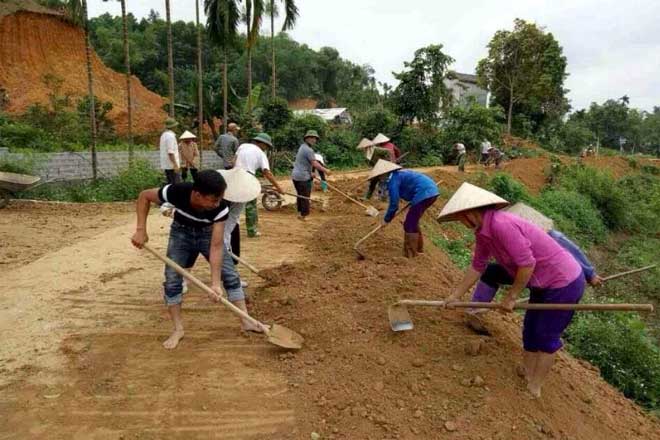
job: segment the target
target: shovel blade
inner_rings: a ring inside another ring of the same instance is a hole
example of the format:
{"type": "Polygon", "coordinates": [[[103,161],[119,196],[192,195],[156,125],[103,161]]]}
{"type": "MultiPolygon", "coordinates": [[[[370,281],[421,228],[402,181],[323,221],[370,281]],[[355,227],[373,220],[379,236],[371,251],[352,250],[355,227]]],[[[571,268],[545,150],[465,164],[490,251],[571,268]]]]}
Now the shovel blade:
{"type": "Polygon", "coordinates": [[[375,208],[372,206],[371,206],[367,208],[366,213],[368,215],[372,217],[376,217],[379,215],[379,211],[375,208]]]}
{"type": "Polygon", "coordinates": [[[396,332],[405,331],[411,331],[414,327],[413,323],[406,306],[401,304],[394,304],[389,306],[388,311],[388,316],[391,329],[396,332]]]}
{"type": "Polygon", "coordinates": [[[304,339],[301,335],[283,326],[277,324],[273,324],[267,334],[268,341],[273,344],[283,348],[296,350],[301,349],[304,339]]]}

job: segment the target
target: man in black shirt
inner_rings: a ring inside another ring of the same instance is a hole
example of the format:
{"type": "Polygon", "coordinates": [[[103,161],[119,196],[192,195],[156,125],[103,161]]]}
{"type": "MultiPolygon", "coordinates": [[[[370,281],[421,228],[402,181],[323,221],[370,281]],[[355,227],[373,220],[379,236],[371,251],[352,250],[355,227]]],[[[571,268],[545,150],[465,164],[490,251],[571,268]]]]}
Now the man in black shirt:
{"type": "MultiPolygon", "coordinates": [[[[223,243],[224,227],[230,205],[222,198],[227,186],[223,176],[213,170],[205,170],[198,173],[197,179],[192,183],[176,183],[142,191],[137,202],[137,228],[131,240],[134,247],[141,248],[148,240],[146,222],[151,204],[171,203],[174,207],[174,219],[171,226],[167,256],[184,268],[191,268],[199,254],[203,255],[210,264],[212,288],[215,293],[210,299],[217,302],[223,293],[222,286],[226,290],[228,300],[241,309],[247,311],[241,282],[229,253],[225,251],[223,243]]],[[[162,344],[167,349],[174,349],[184,334],[181,312],[182,294],[182,276],[168,266],[165,267],[164,299],[174,326],[173,334],[162,344]]],[[[248,322],[243,320],[242,329],[250,331],[261,331],[248,322]]]]}

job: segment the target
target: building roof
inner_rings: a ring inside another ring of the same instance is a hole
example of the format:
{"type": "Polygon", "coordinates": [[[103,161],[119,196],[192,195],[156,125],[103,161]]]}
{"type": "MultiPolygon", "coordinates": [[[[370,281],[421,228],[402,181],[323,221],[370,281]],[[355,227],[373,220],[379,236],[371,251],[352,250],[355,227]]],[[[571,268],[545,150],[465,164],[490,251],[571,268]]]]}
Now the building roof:
{"type": "Polygon", "coordinates": [[[0,18],[20,12],[30,12],[59,16],[63,15],[62,14],[54,10],[41,6],[35,0],[2,0],[0,3],[0,18]]]}
{"type": "Polygon", "coordinates": [[[345,108],[329,108],[327,109],[321,109],[299,110],[295,110],[294,114],[298,115],[313,114],[327,121],[333,121],[337,117],[341,115],[348,110],[345,108]]]}
{"type": "Polygon", "coordinates": [[[458,80],[462,82],[471,83],[477,84],[478,80],[478,79],[477,75],[464,73],[456,72],[451,71],[453,72],[450,73],[458,80]]]}

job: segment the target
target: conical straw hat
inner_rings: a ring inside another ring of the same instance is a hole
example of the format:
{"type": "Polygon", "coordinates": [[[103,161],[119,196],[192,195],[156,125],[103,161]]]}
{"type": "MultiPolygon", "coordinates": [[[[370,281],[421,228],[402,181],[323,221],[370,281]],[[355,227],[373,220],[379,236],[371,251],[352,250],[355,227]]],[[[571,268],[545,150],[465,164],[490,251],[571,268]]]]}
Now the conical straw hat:
{"type": "Polygon", "coordinates": [[[257,198],[261,191],[261,186],[259,181],[255,176],[240,168],[235,168],[228,170],[217,170],[223,177],[228,185],[223,198],[231,202],[242,203],[248,202],[257,198]]]}
{"type": "Polygon", "coordinates": [[[367,138],[363,138],[358,145],[357,148],[359,150],[365,149],[374,145],[372,141],[367,138]]]}
{"type": "Polygon", "coordinates": [[[443,208],[437,219],[439,222],[456,221],[456,214],[458,214],[472,209],[490,206],[501,208],[506,206],[510,203],[493,193],[476,186],[466,182],[464,182],[449,200],[443,208]]]}
{"type": "Polygon", "coordinates": [[[391,140],[388,137],[381,133],[380,133],[371,141],[374,142],[372,143],[377,145],[383,143],[388,142],[391,140]]]}
{"type": "Polygon", "coordinates": [[[190,131],[186,130],[180,137],[179,139],[181,140],[192,139],[196,139],[196,136],[192,133],[190,131]]]}
{"type": "Polygon", "coordinates": [[[380,158],[370,173],[368,179],[372,179],[374,178],[402,168],[402,167],[389,161],[384,160],[380,158]]]}
{"type": "Polygon", "coordinates": [[[547,232],[554,229],[554,221],[533,208],[521,202],[519,202],[505,209],[508,212],[514,214],[532,223],[547,232]]]}

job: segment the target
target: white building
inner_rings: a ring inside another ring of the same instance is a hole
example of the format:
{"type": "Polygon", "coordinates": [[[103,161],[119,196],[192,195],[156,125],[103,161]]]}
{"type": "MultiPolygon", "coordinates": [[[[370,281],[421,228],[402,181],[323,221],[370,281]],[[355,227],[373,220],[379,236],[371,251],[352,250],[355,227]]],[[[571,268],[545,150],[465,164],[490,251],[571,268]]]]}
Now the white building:
{"type": "Polygon", "coordinates": [[[477,76],[475,75],[455,72],[451,72],[452,79],[445,79],[444,83],[451,93],[453,105],[464,105],[468,102],[469,98],[474,98],[478,104],[488,107],[490,99],[490,92],[480,87],[477,82],[477,76]]]}
{"type": "Polygon", "coordinates": [[[330,108],[326,109],[295,110],[293,110],[294,115],[299,116],[310,114],[317,116],[329,123],[338,124],[352,124],[352,118],[350,114],[346,108],[330,108]]]}

